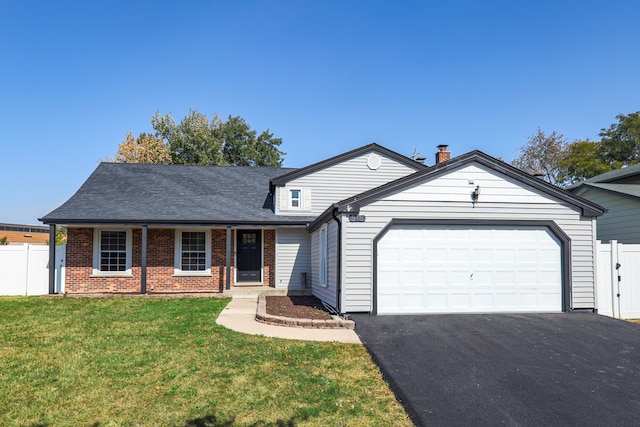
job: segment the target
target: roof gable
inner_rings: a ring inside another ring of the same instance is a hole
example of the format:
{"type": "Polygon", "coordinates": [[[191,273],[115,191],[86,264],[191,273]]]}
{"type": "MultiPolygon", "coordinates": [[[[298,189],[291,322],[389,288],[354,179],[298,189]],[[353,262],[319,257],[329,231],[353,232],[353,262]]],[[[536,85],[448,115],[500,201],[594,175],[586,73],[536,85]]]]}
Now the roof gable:
{"type": "Polygon", "coordinates": [[[395,152],[375,143],[367,145],[302,168],[296,169],[280,176],[274,178],[270,180],[271,187],[285,185],[286,183],[298,178],[362,155],[372,151],[376,151],[381,154],[397,161],[417,171],[427,169],[427,166],[410,158],[395,152]]]}
{"type": "Polygon", "coordinates": [[[405,189],[419,184],[426,180],[438,177],[470,164],[476,163],[512,180],[528,186],[546,195],[563,201],[572,206],[579,208],[584,216],[591,217],[601,215],[605,212],[604,208],[572,193],[530,175],[502,161],[492,157],[480,151],[476,150],[454,158],[446,162],[435,165],[423,170],[338,202],[311,224],[309,228],[313,230],[323,219],[329,217],[333,208],[345,213],[358,211],[363,206],[405,189]]]}

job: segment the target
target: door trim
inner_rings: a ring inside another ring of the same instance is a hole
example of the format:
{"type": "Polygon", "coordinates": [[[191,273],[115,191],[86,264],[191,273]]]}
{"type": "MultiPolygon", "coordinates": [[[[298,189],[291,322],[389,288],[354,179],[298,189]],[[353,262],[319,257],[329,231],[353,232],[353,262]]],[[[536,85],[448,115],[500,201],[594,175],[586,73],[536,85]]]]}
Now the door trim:
{"type": "Polygon", "coordinates": [[[561,280],[562,292],[561,290],[562,300],[561,307],[563,312],[570,311],[572,281],[571,268],[571,239],[554,221],[548,220],[477,220],[455,219],[403,219],[393,218],[376,236],[373,240],[373,271],[372,314],[377,315],[378,313],[377,307],[378,269],[378,243],[392,227],[405,225],[412,226],[491,226],[498,226],[518,228],[524,228],[545,227],[560,241],[561,247],[561,270],[562,268],[561,280]]]}
{"type": "Polygon", "coordinates": [[[233,229],[234,233],[233,241],[234,239],[234,271],[234,286],[245,286],[257,283],[264,283],[264,229],[241,228],[233,229]],[[261,240],[260,245],[260,281],[238,281],[239,275],[238,259],[239,247],[239,231],[254,231],[258,232],[261,240]]]}

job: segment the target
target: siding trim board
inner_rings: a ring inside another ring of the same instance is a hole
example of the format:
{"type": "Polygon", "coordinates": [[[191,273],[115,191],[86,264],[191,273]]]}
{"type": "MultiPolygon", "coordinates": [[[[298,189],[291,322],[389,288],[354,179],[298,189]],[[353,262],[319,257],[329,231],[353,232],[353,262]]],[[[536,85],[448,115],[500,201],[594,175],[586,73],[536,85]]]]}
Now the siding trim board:
{"type": "Polygon", "coordinates": [[[507,226],[516,228],[529,227],[546,227],[561,242],[562,288],[562,311],[566,312],[571,310],[572,277],[571,254],[571,239],[554,221],[544,220],[477,220],[455,219],[405,219],[393,218],[373,239],[373,263],[372,309],[372,314],[377,315],[378,313],[377,307],[378,267],[378,243],[391,228],[395,226],[471,226],[507,226]]]}

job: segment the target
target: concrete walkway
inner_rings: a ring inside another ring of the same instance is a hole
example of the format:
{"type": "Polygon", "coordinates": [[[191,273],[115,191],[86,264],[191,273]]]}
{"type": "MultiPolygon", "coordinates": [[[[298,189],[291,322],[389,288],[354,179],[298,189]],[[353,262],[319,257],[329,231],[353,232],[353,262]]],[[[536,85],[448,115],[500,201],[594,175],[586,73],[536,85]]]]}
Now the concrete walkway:
{"type": "Polygon", "coordinates": [[[269,325],[259,322],[255,320],[257,309],[257,295],[244,295],[240,296],[234,296],[232,300],[219,315],[217,319],[217,323],[230,329],[239,332],[247,334],[289,339],[312,341],[326,341],[331,342],[354,343],[360,344],[361,342],[354,330],[342,329],[316,329],[269,325]]]}

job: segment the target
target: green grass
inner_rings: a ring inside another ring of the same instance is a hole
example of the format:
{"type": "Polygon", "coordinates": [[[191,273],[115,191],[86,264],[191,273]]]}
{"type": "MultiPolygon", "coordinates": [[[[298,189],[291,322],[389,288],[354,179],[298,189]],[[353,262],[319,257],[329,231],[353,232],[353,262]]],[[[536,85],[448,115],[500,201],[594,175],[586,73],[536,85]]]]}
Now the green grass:
{"type": "Polygon", "coordinates": [[[141,298],[28,298],[0,298],[0,425],[7,426],[388,426],[412,425],[364,348],[359,345],[282,340],[236,333],[216,324],[214,320],[229,300],[212,298],[155,299],[141,298]]]}

